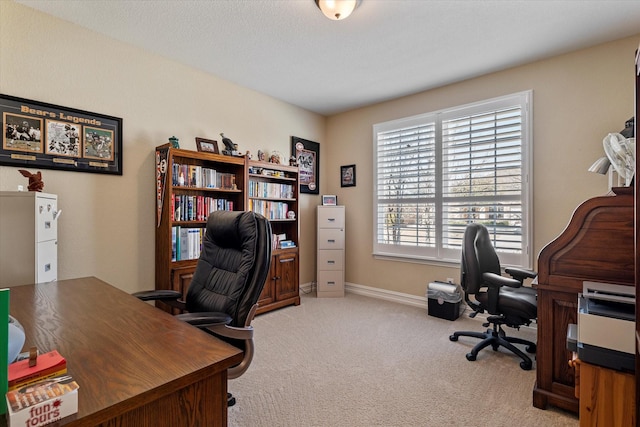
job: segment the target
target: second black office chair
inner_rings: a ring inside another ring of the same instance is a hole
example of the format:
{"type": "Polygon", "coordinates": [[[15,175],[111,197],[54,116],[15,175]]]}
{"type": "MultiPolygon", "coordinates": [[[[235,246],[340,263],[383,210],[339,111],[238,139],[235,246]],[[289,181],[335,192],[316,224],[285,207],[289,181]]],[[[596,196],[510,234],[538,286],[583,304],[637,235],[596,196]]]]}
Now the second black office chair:
{"type": "Polygon", "coordinates": [[[479,351],[490,345],[495,352],[500,347],[506,348],[521,358],[520,367],[525,370],[532,369],[532,360],[513,344],[524,344],[527,352],[536,353],[536,343],[516,337],[507,337],[502,327],[504,325],[515,328],[530,324],[537,316],[537,307],[536,292],[532,288],[523,286],[523,280],[536,277],[536,272],[513,268],[506,268],[505,272],[513,277],[511,278],[501,276],[500,262],[493,246],[487,229],[484,225],[473,223],[466,227],[463,239],[461,267],[461,285],[464,291],[466,304],[473,310],[471,317],[486,310],[489,314],[485,327],[492,326],[484,333],[468,331],[455,332],[450,337],[450,341],[457,341],[460,336],[474,337],[482,340],[465,357],[470,361],[475,361],[479,351]]]}
{"type": "MultiPolygon", "coordinates": [[[[139,292],[133,295],[145,301],[158,300],[185,311],[176,317],[228,342],[243,350],[243,359],[239,364],[228,369],[228,379],[237,378],[245,372],[250,364],[254,354],[253,330],[251,324],[258,306],[257,301],[262,291],[270,268],[271,256],[272,233],[270,223],[261,215],[250,212],[215,211],[211,213],[208,219],[200,257],[184,301],[181,293],[171,290],[159,290],[139,292]]],[[[235,403],[235,398],[229,395],[228,399],[229,407],[235,403]]]]}

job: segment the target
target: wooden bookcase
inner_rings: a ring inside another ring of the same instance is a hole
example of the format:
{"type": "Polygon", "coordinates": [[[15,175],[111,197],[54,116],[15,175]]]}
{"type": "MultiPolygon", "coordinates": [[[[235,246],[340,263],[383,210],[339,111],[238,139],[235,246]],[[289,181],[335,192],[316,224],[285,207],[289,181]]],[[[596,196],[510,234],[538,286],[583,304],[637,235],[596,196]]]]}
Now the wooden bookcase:
{"type": "MultiPolygon", "coordinates": [[[[172,148],[169,143],[156,148],[156,192],[157,196],[155,270],[156,290],[176,290],[185,295],[196,267],[201,239],[204,234],[208,212],[218,209],[227,210],[246,210],[247,160],[243,157],[236,157],[172,148]]],[[[158,301],[158,306],[177,315],[177,311],[158,301]]]]}
{"type": "Polygon", "coordinates": [[[248,161],[247,210],[252,210],[265,216],[271,223],[274,239],[272,247],[272,258],[271,269],[263,291],[259,300],[258,314],[292,304],[300,305],[299,286],[299,173],[298,167],[257,161],[248,161]],[[294,246],[290,247],[281,247],[280,239],[291,242],[294,246]],[[278,236],[285,236],[285,238],[278,239],[278,236]]]}

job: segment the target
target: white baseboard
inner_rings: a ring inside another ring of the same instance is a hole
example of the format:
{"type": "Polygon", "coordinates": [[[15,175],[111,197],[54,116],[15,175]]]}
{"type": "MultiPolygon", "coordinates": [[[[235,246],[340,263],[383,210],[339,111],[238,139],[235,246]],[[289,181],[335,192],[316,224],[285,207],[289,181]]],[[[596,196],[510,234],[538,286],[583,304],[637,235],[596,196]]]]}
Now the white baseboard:
{"type": "Polygon", "coordinates": [[[427,309],[427,298],[393,291],[346,282],[345,285],[345,292],[366,296],[399,303],[416,307],[427,309]]]}
{"type": "MultiPolygon", "coordinates": [[[[427,310],[427,298],[399,292],[346,282],[345,285],[345,292],[356,294],[379,299],[403,304],[427,310]]],[[[300,291],[307,294],[311,292],[315,289],[315,282],[310,282],[300,286],[300,291]]],[[[537,330],[537,322],[533,321],[531,325],[527,326],[523,326],[520,328],[537,330]]],[[[461,315],[471,312],[471,309],[462,302],[463,308],[461,315]]],[[[486,320],[488,313],[479,313],[476,317],[477,319],[486,320]]]]}

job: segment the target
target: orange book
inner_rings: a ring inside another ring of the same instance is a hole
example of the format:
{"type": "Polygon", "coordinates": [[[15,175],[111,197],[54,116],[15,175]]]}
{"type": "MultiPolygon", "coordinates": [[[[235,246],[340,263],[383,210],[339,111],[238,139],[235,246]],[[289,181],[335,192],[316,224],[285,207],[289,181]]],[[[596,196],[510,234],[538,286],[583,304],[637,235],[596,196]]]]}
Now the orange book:
{"type": "Polygon", "coordinates": [[[8,383],[10,389],[20,384],[31,381],[35,378],[39,378],[56,374],[66,373],[66,360],[55,350],[37,356],[37,362],[35,366],[29,368],[29,360],[25,359],[8,365],[8,383]]]}

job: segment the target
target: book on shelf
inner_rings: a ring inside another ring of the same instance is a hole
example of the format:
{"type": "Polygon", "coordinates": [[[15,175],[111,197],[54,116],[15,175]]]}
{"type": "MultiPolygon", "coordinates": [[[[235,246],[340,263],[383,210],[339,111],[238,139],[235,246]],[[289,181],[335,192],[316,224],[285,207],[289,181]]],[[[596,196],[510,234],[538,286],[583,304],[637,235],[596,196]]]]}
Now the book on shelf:
{"type": "Polygon", "coordinates": [[[198,259],[200,256],[205,229],[200,227],[189,227],[173,226],[171,231],[172,257],[172,261],[176,261],[198,259]]]}
{"type": "Polygon", "coordinates": [[[62,375],[39,381],[17,389],[8,391],[6,395],[8,427],[14,427],[22,426],[37,427],[47,425],[78,412],[78,384],[70,375],[62,375]]]}
{"type": "Polygon", "coordinates": [[[65,374],[67,371],[66,360],[55,350],[38,355],[35,366],[29,366],[29,359],[23,359],[8,365],[8,389],[12,390],[30,383],[38,381],[44,378],[65,374]]]}
{"type": "Polygon", "coordinates": [[[294,242],[290,240],[283,240],[279,242],[279,247],[282,249],[287,248],[291,248],[296,246],[294,242]]]}

